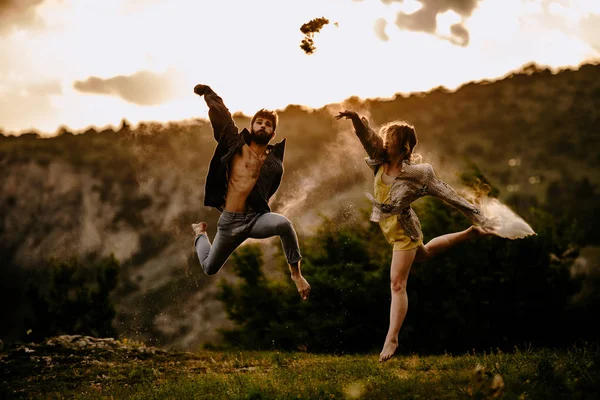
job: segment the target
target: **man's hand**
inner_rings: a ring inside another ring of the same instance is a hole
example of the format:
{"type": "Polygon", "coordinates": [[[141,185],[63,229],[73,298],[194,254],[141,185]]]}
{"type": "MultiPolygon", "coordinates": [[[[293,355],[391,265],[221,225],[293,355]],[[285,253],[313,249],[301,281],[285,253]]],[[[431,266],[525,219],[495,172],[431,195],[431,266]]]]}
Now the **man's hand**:
{"type": "Polygon", "coordinates": [[[350,119],[358,117],[358,115],[356,112],[348,110],[344,110],[346,111],[339,112],[339,113],[336,117],[335,115],[335,119],[340,120],[338,119],[345,118],[350,119]]]}
{"type": "Polygon", "coordinates": [[[195,93],[200,96],[202,96],[210,92],[211,90],[211,88],[207,85],[199,84],[194,87],[194,93],[195,93]]]}

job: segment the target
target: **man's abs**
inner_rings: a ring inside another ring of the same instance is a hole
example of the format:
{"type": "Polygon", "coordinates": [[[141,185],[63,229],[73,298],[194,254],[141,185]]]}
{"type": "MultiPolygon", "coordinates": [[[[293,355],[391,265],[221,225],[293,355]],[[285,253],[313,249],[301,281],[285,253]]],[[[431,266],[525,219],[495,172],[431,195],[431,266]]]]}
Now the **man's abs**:
{"type": "Polygon", "coordinates": [[[232,212],[246,212],[246,200],[257,181],[265,159],[261,159],[245,144],[239,153],[234,156],[230,164],[227,193],[226,197],[225,210],[232,212]]]}

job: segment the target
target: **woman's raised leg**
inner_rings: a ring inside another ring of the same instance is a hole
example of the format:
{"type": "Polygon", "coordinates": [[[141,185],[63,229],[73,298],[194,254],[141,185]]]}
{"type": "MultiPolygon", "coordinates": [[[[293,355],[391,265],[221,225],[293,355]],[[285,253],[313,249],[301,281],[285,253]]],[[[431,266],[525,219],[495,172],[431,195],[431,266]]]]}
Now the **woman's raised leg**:
{"type": "Polygon", "coordinates": [[[486,236],[493,233],[478,226],[474,225],[463,231],[451,233],[436,237],[432,239],[426,244],[424,246],[420,246],[415,257],[415,262],[422,262],[426,261],[432,257],[441,253],[460,243],[473,238],[481,236],[486,236]]]}

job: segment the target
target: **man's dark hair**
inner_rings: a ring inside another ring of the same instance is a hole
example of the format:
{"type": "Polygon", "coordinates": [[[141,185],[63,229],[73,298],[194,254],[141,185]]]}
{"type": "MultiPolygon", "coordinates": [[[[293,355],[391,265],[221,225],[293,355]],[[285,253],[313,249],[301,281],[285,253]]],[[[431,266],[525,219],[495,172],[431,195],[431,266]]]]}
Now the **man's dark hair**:
{"type": "Polygon", "coordinates": [[[253,117],[251,121],[251,127],[252,127],[256,119],[259,117],[267,119],[271,121],[273,125],[273,133],[274,131],[275,133],[278,120],[278,116],[276,112],[274,111],[268,110],[263,108],[257,112],[256,113],[253,117]]]}

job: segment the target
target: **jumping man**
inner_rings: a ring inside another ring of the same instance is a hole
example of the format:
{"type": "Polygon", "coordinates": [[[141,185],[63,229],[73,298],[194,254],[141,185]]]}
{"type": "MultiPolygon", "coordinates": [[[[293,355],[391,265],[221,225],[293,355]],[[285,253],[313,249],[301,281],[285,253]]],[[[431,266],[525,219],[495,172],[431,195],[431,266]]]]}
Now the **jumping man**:
{"type": "Polygon", "coordinates": [[[200,84],[195,86],[194,91],[198,96],[203,96],[209,109],[209,116],[217,145],[210,163],[206,179],[204,205],[217,208],[221,213],[217,225],[217,230],[212,245],[206,233],[207,225],[204,221],[191,225],[195,235],[194,243],[200,264],[207,275],[215,275],[236,248],[249,238],[261,239],[279,235],[292,277],[302,299],[307,299],[311,287],[301,273],[300,265],[301,257],[297,235],[291,222],[284,216],[271,212],[268,202],[279,187],[283,173],[283,159],[285,148],[285,139],[273,145],[268,143],[274,138],[278,119],[276,112],[260,109],[252,118],[250,130],[245,128],[240,132],[224,102],[209,86],[200,84]]]}

